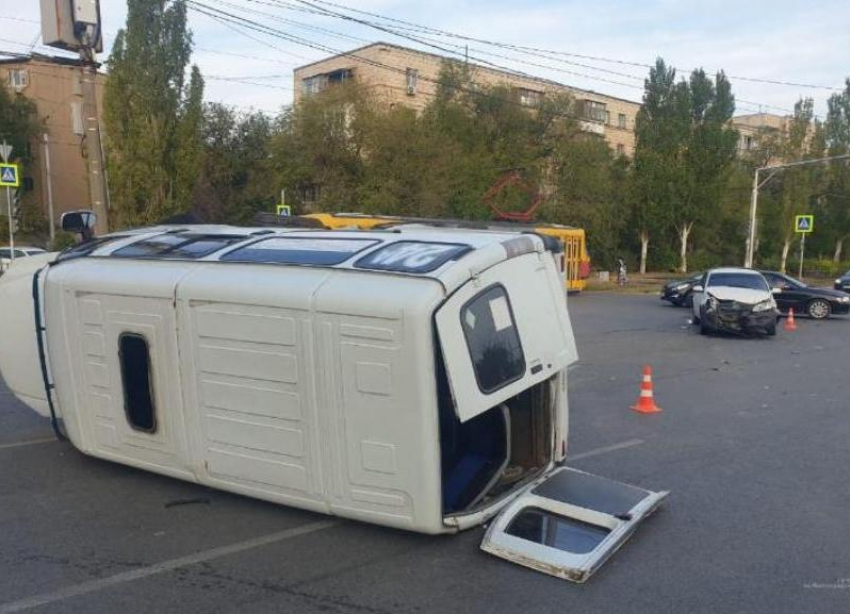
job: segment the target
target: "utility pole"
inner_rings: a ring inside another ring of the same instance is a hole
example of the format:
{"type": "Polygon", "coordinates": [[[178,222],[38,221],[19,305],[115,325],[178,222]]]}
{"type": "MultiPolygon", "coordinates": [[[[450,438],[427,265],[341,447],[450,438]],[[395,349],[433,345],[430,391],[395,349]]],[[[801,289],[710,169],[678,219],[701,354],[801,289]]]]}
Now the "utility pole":
{"type": "Polygon", "coordinates": [[[44,132],[43,137],[46,183],[48,207],[49,231],[50,233],[51,247],[55,240],[55,223],[52,181],[51,163],[49,143],[49,135],[44,132]]]}
{"type": "Polygon", "coordinates": [[[108,232],[108,190],[106,181],[97,103],[97,65],[96,54],[102,51],[102,32],[99,0],[40,0],[42,36],[43,44],[66,50],[78,52],[81,66],[82,111],[84,127],[84,141],[87,160],[87,170],[92,210],[97,214],[97,232],[108,232]]]}
{"type": "Polygon", "coordinates": [[[771,180],[775,175],[779,171],[787,168],[834,161],[837,160],[850,159],[850,154],[834,156],[810,160],[802,160],[780,165],[774,165],[759,167],[755,169],[750,206],[748,237],[746,245],[746,254],[744,264],[745,267],[752,268],[754,261],[754,252],[756,236],[757,213],[758,197],[759,189],[771,180]],[[759,173],[762,171],[771,171],[770,175],[759,184],[759,173]]]}
{"type": "Polygon", "coordinates": [[[92,210],[97,214],[96,230],[98,234],[105,234],[109,230],[107,202],[107,189],[97,101],[97,64],[93,42],[80,48],[81,71],[82,111],[84,125],[88,175],[92,210]]]}

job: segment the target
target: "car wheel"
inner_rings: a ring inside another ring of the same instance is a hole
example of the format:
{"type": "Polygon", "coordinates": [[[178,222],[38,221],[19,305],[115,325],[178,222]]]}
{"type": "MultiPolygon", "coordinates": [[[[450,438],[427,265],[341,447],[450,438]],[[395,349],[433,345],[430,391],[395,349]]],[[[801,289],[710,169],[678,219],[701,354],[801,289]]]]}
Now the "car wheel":
{"type": "Polygon", "coordinates": [[[815,299],[810,302],[807,307],[807,312],[810,317],[814,319],[824,319],[830,316],[831,312],[831,306],[828,301],[821,299],[815,299]]]}
{"type": "Polygon", "coordinates": [[[766,334],[769,336],[775,336],[776,334],[777,329],[776,328],[776,323],[772,324],[766,328],[766,334]]]}
{"type": "Polygon", "coordinates": [[[704,320],[700,320],[699,324],[700,328],[700,334],[702,335],[706,335],[710,333],[712,329],[708,326],[704,320]]]}

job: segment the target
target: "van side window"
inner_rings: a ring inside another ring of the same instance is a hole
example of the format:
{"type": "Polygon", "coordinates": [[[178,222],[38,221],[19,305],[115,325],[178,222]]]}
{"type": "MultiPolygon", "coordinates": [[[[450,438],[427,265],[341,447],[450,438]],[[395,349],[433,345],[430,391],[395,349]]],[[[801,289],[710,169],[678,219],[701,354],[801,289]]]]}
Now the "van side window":
{"type": "Polygon", "coordinates": [[[151,433],[155,432],[157,428],[150,370],[150,360],[149,347],[145,338],[139,334],[125,333],[119,337],[119,356],[124,397],[125,413],[132,428],[151,433]]]}
{"type": "Polygon", "coordinates": [[[494,285],[479,294],[467,303],[461,311],[461,321],[472,360],[478,386],[485,393],[491,393],[521,378],[525,370],[525,360],[509,299],[505,290],[501,285],[494,285]]]}

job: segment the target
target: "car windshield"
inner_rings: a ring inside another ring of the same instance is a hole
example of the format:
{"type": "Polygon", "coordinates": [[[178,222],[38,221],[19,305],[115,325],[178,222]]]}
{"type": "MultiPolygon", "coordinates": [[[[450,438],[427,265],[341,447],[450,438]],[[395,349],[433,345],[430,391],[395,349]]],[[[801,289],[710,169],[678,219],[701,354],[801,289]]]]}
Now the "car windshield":
{"type": "Polygon", "coordinates": [[[761,275],[746,273],[729,272],[731,273],[715,273],[710,276],[708,286],[713,287],[720,286],[742,288],[758,290],[768,290],[767,283],[761,275]]]}

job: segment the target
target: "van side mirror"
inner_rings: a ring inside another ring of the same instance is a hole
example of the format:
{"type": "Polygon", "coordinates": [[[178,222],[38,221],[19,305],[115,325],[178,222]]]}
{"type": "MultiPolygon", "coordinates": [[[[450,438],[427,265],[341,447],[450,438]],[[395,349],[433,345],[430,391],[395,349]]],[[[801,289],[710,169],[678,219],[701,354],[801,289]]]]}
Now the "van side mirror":
{"type": "Polygon", "coordinates": [[[97,220],[97,216],[93,211],[87,210],[80,210],[64,213],[61,218],[61,226],[63,231],[76,234],[80,234],[83,242],[91,240],[94,236],[94,229],[97,220]]]}
{"type": "Polygon", "coordinates": [[[702,293],[704,290],[703,286],[698,284],[698,285],[693,286],[692,291],[693,292],[702,293]]]}

